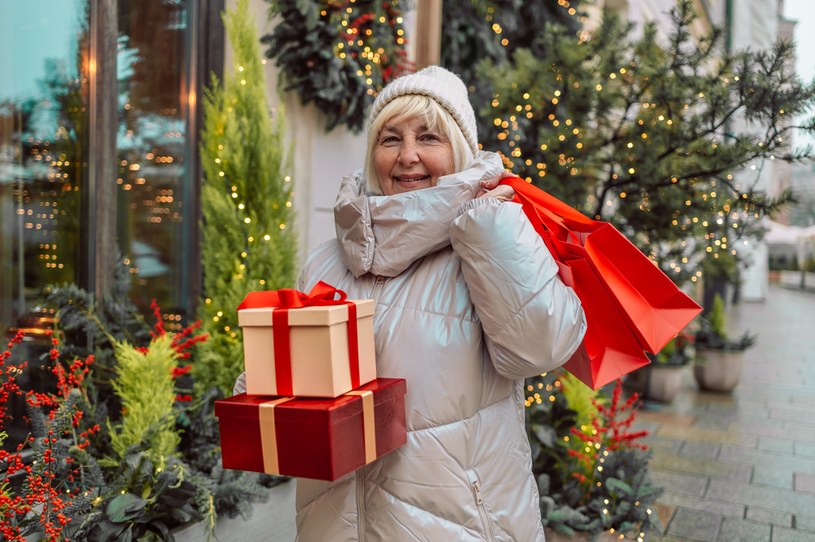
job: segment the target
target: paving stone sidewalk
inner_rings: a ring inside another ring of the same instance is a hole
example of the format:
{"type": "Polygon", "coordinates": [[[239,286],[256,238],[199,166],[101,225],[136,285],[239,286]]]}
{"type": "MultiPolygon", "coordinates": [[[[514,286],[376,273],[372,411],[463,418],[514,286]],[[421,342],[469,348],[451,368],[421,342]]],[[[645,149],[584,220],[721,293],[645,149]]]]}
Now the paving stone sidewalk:
{"type": "Polygon", "coordinates": [[[741,302],[728,310],[729,324],[734,332],[748,330],[758,334],[757,345],[747,351],[741,383],[731,395],[700,392],[692,378],[692,368],[687,368],[683,390],[670,404],[646,403],[638,416],[638,426],[652,430],[648,440],[654,452],[651,469],[654,482],[666,490],[656,507],[666,529],[663,537],[648,537],[652,541],[728,541],[815,542],[815,294],[771,285],[765,302],[741,302]]]}

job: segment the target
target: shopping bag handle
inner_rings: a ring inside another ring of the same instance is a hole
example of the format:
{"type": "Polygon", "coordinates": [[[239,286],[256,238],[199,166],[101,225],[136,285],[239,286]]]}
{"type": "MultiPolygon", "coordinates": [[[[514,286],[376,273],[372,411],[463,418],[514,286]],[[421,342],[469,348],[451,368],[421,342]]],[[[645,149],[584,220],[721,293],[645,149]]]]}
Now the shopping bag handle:
{"type": "Polygon", "coordinates": [[[517,177],[508,177],[503,179],[498,183],[510,186],[515,190],[516,200],[521,203],[527,216],[552,253],[562,259],[567,256],[559,246],[561,241],[567,241],[575,245],[581,245],[579,235],[572,230],[564,219],[569,219],[570,223],[592,224],[593,221],[542,190],[517,177]]]}
{"type": "MultiPolygon", "coordinates": [[[[543,209],[540,208],[522,194],[516,191],[514,201],[521,203],[524,213],[528,218],[533,227],[556,260],[562,260],[565,256],[560,249],[557,240],[557,231],[568,231],[557,216],[552,216],[543,209]],[[540,210],[547,214],[545,218],[541,215],[540,210]]],[[[510,183],[502,183],[505,184],[512,186],[510,183]]]]}
{"type": "Polygon", "coordinates": [[[564,228],[569,229],[565,223],[567,221],[587,225],[592,225],[594,221],[548,193],[518,177],[507,177],[500,180],[498,184],[511,186],[515,192],[522,204],[525,200],[538,210],[551,211],[546,214],[564,228]]]}

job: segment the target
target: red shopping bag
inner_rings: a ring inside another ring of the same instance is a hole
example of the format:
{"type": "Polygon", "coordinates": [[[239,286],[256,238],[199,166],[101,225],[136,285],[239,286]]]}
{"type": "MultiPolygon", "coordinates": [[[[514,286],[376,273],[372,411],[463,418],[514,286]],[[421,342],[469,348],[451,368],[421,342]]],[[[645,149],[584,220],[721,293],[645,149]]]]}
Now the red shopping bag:
{"type": "Polygon", "coordinates": [[[701,307],[677,287],[670,279],[624,236],[609,223],[590,219],[545,192],[518,178],[507,178],[500,182],[512,186],[539,234],[548,233],[550,237],[546,244],[560,262],[567,257],[584,259],[598,275],[607,292],[618,307],[624,319],[644,350],[656,354],[701,311],[701,307]]]}
{"type": "Polygon", "coordinates": [[[573,288],[582,301],[587,323],[587,332],[581,345],[575,353],[563,367],[587,385],[595,390],[649,363],[637,339],[625,323],[620,310],[610,297],[597,274],[584,259],[574,258],[559,263],[561,281],[573,288]]]}

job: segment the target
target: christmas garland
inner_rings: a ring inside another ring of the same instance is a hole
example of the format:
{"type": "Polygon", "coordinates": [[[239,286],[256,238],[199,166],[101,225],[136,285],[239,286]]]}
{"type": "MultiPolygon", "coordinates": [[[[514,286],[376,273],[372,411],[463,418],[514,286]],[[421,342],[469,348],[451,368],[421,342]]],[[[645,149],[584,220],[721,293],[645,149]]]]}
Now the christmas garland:
{"type": "Polygon", "coordinates": [[[303,104],[312,103],[327,116],[327,130],[344,124],[357,133],[363,128],[368,108],[381,88],[400,74],[411,69],[407,54],[401,11],[398,0],[386,2],[367,0],[267,0],[271,6],[270,15],[280,17],[273,31],[260,40],[268,46],[265,54],[282,69],[285,90],[297,90],[303,104]]]}

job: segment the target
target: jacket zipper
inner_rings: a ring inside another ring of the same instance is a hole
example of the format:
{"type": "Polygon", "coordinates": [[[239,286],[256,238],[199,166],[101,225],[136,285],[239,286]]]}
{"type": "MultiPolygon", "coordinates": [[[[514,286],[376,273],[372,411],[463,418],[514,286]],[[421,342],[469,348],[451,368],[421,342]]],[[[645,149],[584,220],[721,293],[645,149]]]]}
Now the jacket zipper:
{"type": "Polygon", "coordinates": [[[364,466],[356,471],[355,475],[356,479],[356,494],[358,518],[358,542],[364,542],[366,534],[365,515],[365,506],[364,481],[363,472],[364,466]]]}
{"type": "Polygon", "coordinates": [[[382,289],[384,283],[385,277],[377,275],[375,281],[373,289],[371,294],[371,298],[376,302],[378,296],[382,289]]]}
{"type": "Polygon", "coordinates": [[[492,526],[483,499],[480,487],[480,483],[478,477],[473,471],[469,471],[469,480],[475,497],[475,501],[478,508],[480,517],[483,525],[487,541],[495,542],[495,539],[492,530],[492,526]]]}
{"type": "MultiPolygon", "coordinates": [[[[356,479],[356,496],[358,519],[358,542],[364,542],[366,534],[366,523],[365,512],[366,506],[364,488],[364,478],[363,474],[364,466],[356,471],[355,475],[356,479]]],[[[381,290],[384,283],[384,277],[377,275],[371,295],[371,299],[375,301],[381,290]]]]}

